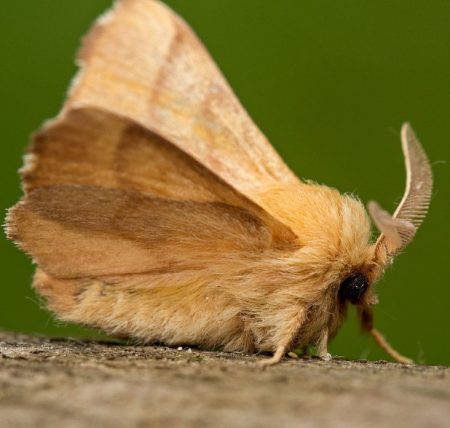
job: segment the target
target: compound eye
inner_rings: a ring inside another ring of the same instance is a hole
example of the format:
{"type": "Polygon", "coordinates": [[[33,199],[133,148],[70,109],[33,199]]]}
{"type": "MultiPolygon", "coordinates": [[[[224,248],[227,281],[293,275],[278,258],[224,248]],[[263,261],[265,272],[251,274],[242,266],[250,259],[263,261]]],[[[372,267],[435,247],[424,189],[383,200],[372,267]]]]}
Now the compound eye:
{"type": "Polygon", "coordinates": [[[353,304],[357,304],[361,297],[368,287],[368,280],[364,274],[358,273],[346,278],[341,284],[339,290],[339,294],[341,298],[345,300],[349,300],[353,304]]]}

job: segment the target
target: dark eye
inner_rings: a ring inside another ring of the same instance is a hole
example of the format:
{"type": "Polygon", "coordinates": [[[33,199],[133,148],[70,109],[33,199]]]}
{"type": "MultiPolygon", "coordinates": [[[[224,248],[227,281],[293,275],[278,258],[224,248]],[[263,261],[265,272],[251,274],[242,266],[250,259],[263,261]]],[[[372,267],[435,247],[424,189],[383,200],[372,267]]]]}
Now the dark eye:
{"type": "Polygon", "coordinates": [[[360,298],[366,290],[368,286],[368,281],[366,277],[361,273],[357,273],[346,278],[341,284],[339,290],[339,294],[342,299],[347,300],[354,304],[357,304],[360,298]]]}

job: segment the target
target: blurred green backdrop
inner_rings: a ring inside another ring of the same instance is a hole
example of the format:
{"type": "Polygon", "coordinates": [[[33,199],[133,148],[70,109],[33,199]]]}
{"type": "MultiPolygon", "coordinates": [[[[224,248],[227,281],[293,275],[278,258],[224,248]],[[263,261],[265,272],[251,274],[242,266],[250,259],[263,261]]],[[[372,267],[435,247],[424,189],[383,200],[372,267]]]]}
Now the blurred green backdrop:
{"type": "MultiPolygon", "coordinates": [[[[399,257],[378,286],[381,302],[376,309],[376,323],[392,344],[407,355],[429,364],[450,364],[449,202],[450,194],[449,166],[446,162],[450,154],[450,7],[449,0],[412,1],[408,0],[385,1],[335,0],[310,1],[296,0],[273,1],[251,0],[172,0],[167,2],[189,22],[206,45],[249,112],[287,162],[299,176],[334,186],[343,192],[356,192],[365,202],[374,198],[388,209],[393,209],[403,193],[405,176],[398,133],[404,119],[412,122],[433,163],[435,187],[430,213],[412,245],[399,257]]],[[[2,134],[0,146],[1,211],[13,205],[21,195],[17,170],[30,133],[58,112],[75,68],[73,58],[81,37],[95,18],[111,4],[111,0],[40,0],[24,2],[4,2],[0,19],[0,37],[3,54],[0,71],[0,105],[2,134]]],[[[30,286],[33,269],[29,259],[2,236],[0,240],[1,264],[0,329],[63,335],[93,335],[92,331],[56,323],[50,314],[42,309],[30,286]]],[[[360,335],[353,317],[349,320],[331,346],[332,354],[349,357],[386,358],[369,339],[360,335]]]]}

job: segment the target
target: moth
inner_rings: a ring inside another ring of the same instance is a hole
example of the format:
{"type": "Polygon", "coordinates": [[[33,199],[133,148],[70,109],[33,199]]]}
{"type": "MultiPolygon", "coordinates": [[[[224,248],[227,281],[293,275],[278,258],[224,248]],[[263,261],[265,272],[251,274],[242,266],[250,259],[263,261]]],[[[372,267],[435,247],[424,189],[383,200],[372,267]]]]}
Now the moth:
{"type": "Polygon", "coordinates": [[[394,257],[411,242],[428,209],[432,190],[432,172],[425,152],[408,124],[402,126],[401,137],[407,172],[406,191],[393,216],[371,201],[367,210],[381,234],[375,243],[371,241],[371,223],[365,208],[357,198],[320,184],[302,181],[293,174],[248,116],[212,59],[186,23],[165,5],[155,0],[118,0],[110,11],[103,15],[85,38],[78,56],[79,70],[60,113],[35,134],[21,170],[24,196],[7,214],[7,236],[32,257],[37,266],[33,285],[60,319],[99,328],[112,335],[137,339],[142,342],[271,354],[261,365],[277,364],[291,349],[315,347],[319,357],[329,360],[328,344],[338,332],[350,305],[355,305],[362,326],[393,359],[405,363],[412,362],[395,351],[374,327],[372,306],[377,302],[374,286],[394,257]]]}

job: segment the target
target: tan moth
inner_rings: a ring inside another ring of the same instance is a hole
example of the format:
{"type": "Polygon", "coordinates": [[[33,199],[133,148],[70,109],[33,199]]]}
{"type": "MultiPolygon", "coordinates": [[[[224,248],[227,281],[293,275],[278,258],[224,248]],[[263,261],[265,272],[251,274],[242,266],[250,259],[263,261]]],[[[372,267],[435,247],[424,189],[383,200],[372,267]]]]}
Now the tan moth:
{"type": "Polygon", "coordinates": [[[63,320],[93,326],[115,335],[171,345],[194,345],[208,349],[273,353],[272,357],[263,361],[264,365],[276,363],[293,348],[315,346],[320,357],[330,359],[327,347],[341,325],[350,304],[356,305],[362,326],[397,361],[410,362],[390,347],[373,325],[372,306],[377,301],[373,287],[392,260],[411,241],[428,208],[432,189],[432,175],[427,157],[408,123],[402,126],[401,137],[408,179],[403,199],[392,217],[372,201],[367,208],[381,235],[375,243],[370,241],[370,220],[360,200],[329,187],[299,180],[288,168],[243,109],[214,62],[186,23],[165,5],[153,0],[118,0],[112,10],[99,19],[85,39],[78,58],[80,69],[60,114],[35,135],[21,171],[25,196],[8,214],[7,233],[37,264],[33,286],[46,298],[48,306],[63,320]]]}

